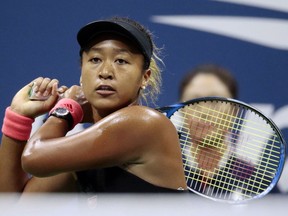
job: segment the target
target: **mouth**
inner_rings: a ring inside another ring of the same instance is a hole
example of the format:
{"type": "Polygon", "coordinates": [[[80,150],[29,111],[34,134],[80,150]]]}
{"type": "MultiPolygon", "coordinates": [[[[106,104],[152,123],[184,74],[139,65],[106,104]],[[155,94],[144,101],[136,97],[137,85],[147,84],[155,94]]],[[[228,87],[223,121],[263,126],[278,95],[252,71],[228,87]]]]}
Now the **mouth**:
{"type": "Polygon", "coordinates": [[[112,87],[108,85],[101,85],[96,88],[96,92],[101,95],[110,95],[115,93],[115,89],[112,87]]]}

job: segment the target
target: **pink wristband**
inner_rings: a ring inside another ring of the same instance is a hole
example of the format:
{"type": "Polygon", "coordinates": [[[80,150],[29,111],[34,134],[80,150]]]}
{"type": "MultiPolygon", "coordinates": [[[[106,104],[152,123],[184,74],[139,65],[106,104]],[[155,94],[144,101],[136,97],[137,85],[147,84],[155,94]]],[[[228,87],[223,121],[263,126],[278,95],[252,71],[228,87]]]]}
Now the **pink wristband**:
{"type": "Polygon", "coordinates": [[[3,122],[2,129],[2,133],[11,138],[22,141],[25,141],[29,139],[32,128],[32,124],[35,120],[25,116],[23,116],[11,110],[10,107],[7,107],[5,112],[5,116],[3,122]]]}
{"type": "Polygon", "coordinates": [[[82,121],[84,113],[83,114],[83,110],[80,104],[74,100],[69,98],[64,98],[60,100],[59,100],[55,106],[53,107],[49,113],[50,115],[55,109],[60,108],[64,108],[68,109],[71,114],[73,118],[73,124],[72,128],[76,127],[74,126],[76,125],[82,121]]]}

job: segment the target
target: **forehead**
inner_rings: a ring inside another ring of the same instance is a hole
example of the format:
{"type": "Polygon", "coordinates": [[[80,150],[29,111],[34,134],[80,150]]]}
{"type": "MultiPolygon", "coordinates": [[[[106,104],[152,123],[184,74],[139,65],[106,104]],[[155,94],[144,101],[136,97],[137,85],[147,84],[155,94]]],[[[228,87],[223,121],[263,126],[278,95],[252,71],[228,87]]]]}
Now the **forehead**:
{"type": "MultiPolygon", "coordinates": [[[[194,77],[194,78],[190,80],[189,84],[192,85],[198,85],[209,84],[221,85],[225,85],[216,75],[208,73],[200,73],[195,76],[194,77]]],[[[215,85],[211,85],[213,86],[215,85]]]]}
{"type": "Polygon", "coordinates": [[[193,94],[200,94],[200,93],[206,96],[218,96],[230,94],[228,86],[227,86],[216,76],[212,74],[202,74],[200,73],[195,76],[188,84],[185,89],[184,92],[188,92],[192,95],[193,94]]]}

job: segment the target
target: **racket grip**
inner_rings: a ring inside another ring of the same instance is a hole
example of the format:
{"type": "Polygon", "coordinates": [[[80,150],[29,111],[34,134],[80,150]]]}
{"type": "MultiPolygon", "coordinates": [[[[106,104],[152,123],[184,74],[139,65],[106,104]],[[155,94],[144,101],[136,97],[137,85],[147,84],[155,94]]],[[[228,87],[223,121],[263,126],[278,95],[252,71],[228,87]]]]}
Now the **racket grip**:
{"type": "MultiPolygon", "coordinates": [[[[37,94],[39,95],[37,95],[35,91],[35,87],[33,85],[28,94],[29,95],[29,99],[33,101],[44,101],[48,99],[51,95],[44,96],[42,95],[37,94]]],[[[63,94],[59,94],[59,98],[60,96],[59,100],[60,99],[63,98],[63,94]]]]}
{"type": "MultiPolygon", "coordinates": [[[[34,89],[33,85],[28,94],[29,95],[29,99],[32,101],[44,101],[48,99],[51,95],[45,96],[41,95],[37,95],[35,91],[35,87],[34,89]]],[[[75,96],[75,100],[81,105],[87,103],[87,100],[82,90],[79,90],[75,96]]],[[[64,93],[59,93],[58,91],[58,101],[64,98],[64,93]]]]}

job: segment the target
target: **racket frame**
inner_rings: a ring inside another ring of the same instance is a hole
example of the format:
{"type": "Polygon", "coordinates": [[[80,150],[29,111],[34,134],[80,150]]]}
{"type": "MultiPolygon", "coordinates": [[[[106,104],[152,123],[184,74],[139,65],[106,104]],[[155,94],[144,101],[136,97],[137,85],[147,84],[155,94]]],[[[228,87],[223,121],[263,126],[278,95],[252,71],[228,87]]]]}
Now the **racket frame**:
{"type": "MultiPolygon", "coordinates": [[[[249,110],[251,110],[257,114],[262,118],[268,123],[269,123],[281,142],[281,147],[279,164],[277,169],[276,174],[273,179],[269,186],[261,193],[249,199],[239,200],[231,200],[217,199],[213,197],[210,197],[192,189],[187,185],[189,189],[195,193],[213,200],[216,201],[221,201],[235,204],[236,203],[242,203],[253,199],[257,199],[262,197],[269,193],[275,186],[279,180],[283,170],[286,156],[286,143],[280,130],[277,126],[272,119],[263,114],[260,110],[244,102],[234,99],[230,98],[220,97],[212,96],[214,97],[204,97],[192,99],[185,102],[176,103],[171,105],[157,108],[155,109],[162,113],[163,113],[170,119],[173,115],[176,112],[180,109],[188,105],[202,102],[206,102],[219,101],[225,103],[231,103],[242,106],[249,110]]],[[[181,132],[176,131],[179,133],[181,132]]],[[[183,159],[183,154],[182,157],[183,159]]]]}

